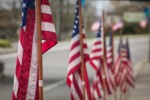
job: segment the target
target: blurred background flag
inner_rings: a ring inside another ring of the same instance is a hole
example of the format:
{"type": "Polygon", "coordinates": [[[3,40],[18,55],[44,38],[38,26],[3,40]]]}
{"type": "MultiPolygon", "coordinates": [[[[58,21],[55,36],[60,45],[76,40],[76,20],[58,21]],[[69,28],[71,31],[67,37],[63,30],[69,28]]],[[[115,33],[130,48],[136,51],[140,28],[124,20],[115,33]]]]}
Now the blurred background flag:
{"type": "Polygon", "coordinates": [[[113,35],[112,31],[110,31],[110,35],[109,44],[107,48],[106,59],[107,63],[107,67],[108,73],[107,71],[110,82],[110,87],[112,88],[111,92],[113,92],[115,89],[115,83],[114,76],[114,72],[113,67],[114,69],[113,60],[113,40],[112,42],[113,35]]]}
{"type": "Polygon", "coordinates": [[[96,37],[92,46],[92,50],[90,56],[90,63],[95,70],[99,70],[100,66],[100,59],[102,59],[103,55],[103,47],[102,38],[101,27],[100,25],[97,34],[96,32],[96,37]]]}
{"type": "Polygon", "coordinates": [[[97,30],[99,31],[96,33],[96,37],[92,46],[92,50],[90,56],[90,63],[93,68],[94,68],[95,72],[94,78],[92,84],[91,90],[92,92],[92,96],[93,100],[96,100],[102,97],[104,93],[103,88],[103,82],[102,75],[101,70],[102,72],[102,68],[101,64],[100,64],[103,58],[103,46],[101,29],[100,22],[98,22],[99,25],[97,30]]]}
{"type": "Polygon", "coordinates": [[[134,84],[135,79],[134,76],[133,67],[131,57],[130,50],[129,41],[128,43],[128,38],[126,38],[126,43],[127,57],[127,81],[129,85],[133,88],[135,87],[134,84]]]}
{"type": "Polygon", "coordinates": [[[98,21],[97,21],[93,23],[91,27],[91,30],[95,32],[96,30],[97,32],[100,26],[100,22],[98,21]]]}
{"type": "Polygon", "coordinates": [[[146,27],[148,23],[147,20],[143,19],[145,20],[140,21],[139,25],[143,28],[147,28],[146,27]]]}
{"type": "Polygon", "coordinates": [[[115,31],[122,28],[124,25],[124,24],[121,20],[119,21],[112,26],[112,30],[115,31]]]}
{"type": "Polygon", "coordinates": [[[88,80],[88,75],[86,70],[86,66],[85,64],[89,59],[88,51],[86,41],[85,43],[85,38],[86,38],[84,29],[82,27],[83,44],[80,43],[80,33],[79,35],[80,30],[79,25],[80,27],[79,20],[79,6],[80,6],[79,4],[80,0],[77,0],[75,11],[75,17],[73,29],[71,43],[70,49],[69,62],[67,74],[67,78],[66,80],[68,85],[71,90],[71,100],[83,100],[83,95],[84,97],[83,90],[83,83],[85,87],[85,94],[86,100],[91,100],[91,95],[90,86],[88,80]],[[81,46],[83,46],[83,48],[84,60],[82,58],[81,53],[80,55],[81,51],[81,46]],[[82,73],[81,68],[84,67],[84,72],[82,73]],[[83,73],[84,75],[84,79],[82,79],[82,75],[83,73]],[[83,63],[84,63],[82,66],[82,60],[84,61],[83,63]]]}

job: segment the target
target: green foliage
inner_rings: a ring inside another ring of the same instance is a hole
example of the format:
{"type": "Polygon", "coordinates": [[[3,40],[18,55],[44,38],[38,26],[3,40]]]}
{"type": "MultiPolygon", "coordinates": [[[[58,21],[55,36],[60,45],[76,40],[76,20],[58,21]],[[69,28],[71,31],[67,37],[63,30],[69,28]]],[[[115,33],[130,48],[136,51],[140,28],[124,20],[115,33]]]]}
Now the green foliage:
{"type": "Polygon", "coordinates": [[[0,40],[0,47],[6,47],[4,48],[8,47],[12,46],[10,45],[10,41],[9,40],[1,39],[0,40]]]}
{"type": "Polygon", "coordinates": [[[144,29],[139,26],[139,23],[125,23],[125,25],[123,29],[123,33],[127,33],[138,34],[146,33],[147,31],[147,27],[144,29]]]}
{"type": "MultiPolygon", "coordinates": [[[[140,27],[139,23],[130,23],[124,22],[124,27],[122,29],[118,29],[117,32],[116,30],[114,35],[117,36],[121,34],[119,33],[126,34],[132,34],[130,35],[143,34],[148,33],[148,24],[147,27],[143,28],[140,27]]],[[[109,26],[105,27],[106,35],[108,35],[109,31],[110,33],[111,28],[112,27],[109,26]]]]}
{"type": "Polygon", "coordinates": [[[5,38],[11,40],[9,41],[13,41],[17,40],[18,36],[17,38],[17,31],[20,25],[20,17],[21,19],[20,14],[20,10],[19,9],[11,10],[4,9],[0,9],[0,38],[1,36],[1,35],[5,35],[5,38]]]}

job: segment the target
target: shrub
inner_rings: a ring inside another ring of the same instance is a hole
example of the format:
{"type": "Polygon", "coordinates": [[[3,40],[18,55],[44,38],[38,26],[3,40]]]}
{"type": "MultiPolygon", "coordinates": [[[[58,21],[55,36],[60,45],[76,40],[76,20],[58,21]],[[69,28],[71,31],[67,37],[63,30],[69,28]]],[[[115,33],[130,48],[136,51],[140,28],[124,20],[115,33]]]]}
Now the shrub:
{"type": "Polygon", "coordinates": [[[10,47],[10,41],[5,39],[0,39],[0,47],[6,47],[4,48],[9,47],[10,47]]]}

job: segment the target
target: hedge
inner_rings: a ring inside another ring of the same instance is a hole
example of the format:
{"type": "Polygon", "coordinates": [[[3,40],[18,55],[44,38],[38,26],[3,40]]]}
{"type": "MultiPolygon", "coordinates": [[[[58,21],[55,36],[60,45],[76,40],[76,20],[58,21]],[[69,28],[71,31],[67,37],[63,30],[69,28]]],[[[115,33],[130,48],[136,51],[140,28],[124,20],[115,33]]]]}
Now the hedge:
{"type": "Polygon", "coordinates": [[[6,47],[4,48],[8,47],[12,46],[10,45],[10,41],[5,39],[0,39],[0,47],[6,47]]]}

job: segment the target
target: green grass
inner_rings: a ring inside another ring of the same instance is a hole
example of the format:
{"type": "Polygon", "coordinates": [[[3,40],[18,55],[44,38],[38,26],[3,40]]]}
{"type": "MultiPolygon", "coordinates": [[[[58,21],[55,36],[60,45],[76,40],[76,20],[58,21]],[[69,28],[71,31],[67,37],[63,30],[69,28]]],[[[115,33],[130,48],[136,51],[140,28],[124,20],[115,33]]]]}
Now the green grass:
{"type": "Polygon", "coordinates": [[[4,47],[4,48],[12,46],[10,44],[10,41],[9,40],[1,39],[0,40],[0,47],[4,47]]]}

